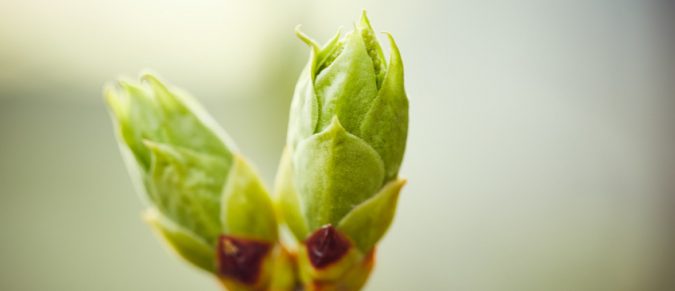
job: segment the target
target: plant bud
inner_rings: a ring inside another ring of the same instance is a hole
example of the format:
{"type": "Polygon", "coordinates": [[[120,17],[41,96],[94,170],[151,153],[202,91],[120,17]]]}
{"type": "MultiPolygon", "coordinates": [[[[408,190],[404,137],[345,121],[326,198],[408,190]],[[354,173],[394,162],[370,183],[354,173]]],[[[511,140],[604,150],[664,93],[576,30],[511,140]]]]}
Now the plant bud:
{"type": "Polygon", "coordinates": [[[272,265],[272,254],[277,252],[277,224],[271,200],[257,174],[236,149],[225,133],[194,100],[174,89],[169,89],[152,75],[144,75],[141,84],[121,81],[118,87],[107,87],[104,93],[113,117],[120,147],[133,180],[137,182],[139,190],[149,205],[144,218],[179,256],[198,267],[212,273],[233,284],[262,286],[270,280],[269,271],[264,265],[272,265]]]}
{"type": "Polygon", "coordinates": [[[312,232],[325,225],[332,225],[349,236],[366,253],[384,233],[391,220],[400,188],[405,183],[397,177],[406,143],[408,120],[408,102],[403,84],[403,71],[401,57],[393,38],[389,34],[390,50],[389,62],[385,62],[382,49],[364,12],[361,20],[354,30],[342,38],[339,33],[323,47],[298,31],[299,37],[311,47],[311,54],[309,63],[302,73],[297,84],[291,107],[287,145],[277,179],[277,193],[283,216],[298,240],[302,241],[312,232]],[[362,221],[377,229],[373,230],[356,226],[362,221]]]}
{"type": "Polygon", "coordinates": [[[357,274],[346,279],[349,270],[369,265],[362,263],[372,256],[376,244],[386,232],[394,216],[399,193],[406,181],[397,178],[406,144],[408,121],[408,102],[403,83],[403,69],[400,54],[392,36],[387,34],[390,46],[389,62],[385,61],[384,53],[364,12],[360,21],[353,30],[342,38],[340,32],[323,47],[298,31],[298,36],[311,47],[310,59],[298,81],[291,105],[287,143],[277,177],[276,194],[281,216],[302,247],[300,262],[301,276],[314,282],[325,273],[339,273],[334,282],[354,280],[364,280],[339,286],[362,286],[370,269],[363,267],[367,275],[357,274]],[[313,268],[302,268],[304,261],[313,268]]]}

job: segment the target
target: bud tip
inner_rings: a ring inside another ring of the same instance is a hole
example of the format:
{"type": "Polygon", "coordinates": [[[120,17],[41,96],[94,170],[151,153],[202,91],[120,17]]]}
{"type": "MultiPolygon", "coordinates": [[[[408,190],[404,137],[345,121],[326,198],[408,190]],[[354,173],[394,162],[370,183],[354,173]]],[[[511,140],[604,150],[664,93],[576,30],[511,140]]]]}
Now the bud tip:
{"type": "Polygon", "coordinates": [[[320,48],[319,44],[303,32],[301,30],[301,25],[297,25],[295,28],[295,33],[298,38],[299,38],[308,45],[316,52],[317,54],[320,49],[320,48]]]}

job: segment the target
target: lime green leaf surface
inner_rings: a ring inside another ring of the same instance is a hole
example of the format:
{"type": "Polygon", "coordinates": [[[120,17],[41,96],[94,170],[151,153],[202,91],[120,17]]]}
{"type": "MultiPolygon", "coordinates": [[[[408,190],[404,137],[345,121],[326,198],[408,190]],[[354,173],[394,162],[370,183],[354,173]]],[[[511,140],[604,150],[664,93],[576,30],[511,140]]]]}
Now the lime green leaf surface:
{"type": "Polygon", "coordinates": [[[319,106],[319,117],[316,131],[321,131],[330,124],[333,117],[337,115],[347,132],[352,132],[357,129],[377,92],[376,77],[372,61],[362,38],[358,32],[352,32],[346,36],[343,50],[330,65],[318,73],[314,86],[319,106]]]}
{"type": "Polygon", "coordinates": [[[308,65],[304,70],[299,79],[295,89],[294,97],[291,103],[291,112],[289,118],[288,138],[287,143],[294,147],[301,140],[308,137],[313,134],[318,120],[318,105],[314,91],[314,89],[310,72],[311,69],[308,65]]]}
{"type": "Polygon", "coordinates": [[[147,184],[152,199],[158,209],[166,216],[179,225],[189,230],[214,246],[221,229],[219,218],[220,210],[220,196],[229,166],[224,159],[209,155],[203,154],[184,148],[174,147],[169,145],[146,141],[146,146],[151,150],[152,162],[147,184]]]}
{"type": "Polygon", "coordinates": [[[342,219],[337,228],[353,240],[357,246],[363,253],[367,253],[382,237],[386,232],[392,222],[396,209],[399,193],[406,181],[399,179],[386,184],[381,191],[355,208],[342,219]]]}
{"type": "Polygon", "coordinates": [[[156,99],[164,113],[164,122],[160,130],[165,130],[166,141],[162,141],[176,146],[183,147],[206,153],[213,155],[231,159],[231,152],[226,146],[224,142],[218,135],[219,128],[212,128],[208,126],[210,117],[206,113],[200,114],[203,111],[194,103],[189,102],[185,97],[170,90],[156,78],[151,75],[146,75],[142,78],[149,84],[153,91],[156,99]]]}
{"type": "Polygon", "coordinates": [[[391,50],[389,67],[382,86],[372,106],[369,110],[361,126],[359,136],[372,146],[381,156],[386,168],[386,181],[396,178],[398,173],[405,149],[408,127],[408,100],[404,89],[403,76],[403,67],[399,51],[391,35],[387,34],[389,37],[391,50]]]}
{"type": "Polygon", "coordinates": [[[308,236],[309,232],[307,224],[302,214],[298,195],[294,184],[292,162],[290,151],[286,148],[283,153],[275,183],[275,193],[279,210],[284,221],[298,241],[302,241],[308,236]]]}
{"type": "Polygon", "coordinates": [[[316,73],[320,66],[327,66],[328,60],[331,57],[335,58],[339,54],[338,49],[340,46],[340,31],[322,48],[313,40],[296,28],[296,33],[300,39],[312,48],[309,62],[301,74],[297,83],[291,105],[287,143],[292,147],[295,147],[299,141],[315,133],[319,116],[319,106],[314,87],[316,73]]]}
{"type": "Polygon", "coordinates": [[[107,87],[104,92],[106,100],[116,121],[117,127],[117,132],[121,142],[130,149],[143,171],[147,171],[150,166],[150,153],[143,143],[144,139],[157,140],[163,140],[161,128],[163,121],[163,113],[156,102],[154,102],[153,96],[146,89],[134,84],[126,82],[120,82],[121,91],[111,87],[107,87]]]}
{"type": "Polygon", "coordinates": [[[223,233],[248,238],[258,239],[268,241],[275,241],[277,238],[277,225],[273,205],[270,198],[261,181],[251,167],[244,159],[235,154],[235,161],[222,196],[222,211],[220,216],[223,228],[223,233]]]}
{"type": "Polygon", "coordinates": [[[377,86],[379,88],[383,81],[386,70],[386,65],[383,51],[381,47],[373,29],[367,17],[365,10],[364,10],[360,21],[357,27],[360,33],[373,64],[374,70],[376,76],[377,86]]]}
{"type": "Polygon", "coordinates": [[[175,90],[170,90],[155,77],[151,75],[143,75],[143,85],[125,81],[120,81],[120,91],[108,86],[105,91],[106,99],[118,124],[120,135],[146,170],[149,168],[150,161],[149,150],[142,144],[146,140],[182,147],[229,159],[231,159],[231,143],[226,144],[229,138],[223,137],[222,130],[211,119],[205,111],[190,98],[179,93],[175,90]]]}
{"type": "Polygon", "coordinates": [[[310,229],[315,229],[326,224],[336,225],[344,215],[354,207],[375,194],[382,184],[384,173],[383,163],[375,151],[367,144],[356,136],[349,134],[341,125],[336,117],[326,130],[300,143],[294,155],[294,181],[300,197],[304,216],[310,229]]]}

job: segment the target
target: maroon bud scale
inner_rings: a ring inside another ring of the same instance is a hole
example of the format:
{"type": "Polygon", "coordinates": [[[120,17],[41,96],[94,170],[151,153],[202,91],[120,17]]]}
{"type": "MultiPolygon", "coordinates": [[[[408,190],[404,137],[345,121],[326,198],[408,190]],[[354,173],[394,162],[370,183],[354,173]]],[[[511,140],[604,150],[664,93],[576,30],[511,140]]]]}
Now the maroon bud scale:
{"type": "Polygon", "coordinates": [[[315,268],[319,269],[324,268],[331,264],[340,260],[350,249],[351,245],[350,241],[342,234],[337,231],[332,225],[326,225],[316,231],[305,240],[305,244],[310,261],[315,268]]]}
{"type": "Polygon", "coordinates": [[[217,253],[217,269],[219,274],[224,277],[232,278],[246,284],[253,284],[257,282],[260,275],[264,259],[270,251],[271,247],[270,243],[260,241],[243,239],[225,235],[221,235],[218,241],[216,253],[217,253]]]}

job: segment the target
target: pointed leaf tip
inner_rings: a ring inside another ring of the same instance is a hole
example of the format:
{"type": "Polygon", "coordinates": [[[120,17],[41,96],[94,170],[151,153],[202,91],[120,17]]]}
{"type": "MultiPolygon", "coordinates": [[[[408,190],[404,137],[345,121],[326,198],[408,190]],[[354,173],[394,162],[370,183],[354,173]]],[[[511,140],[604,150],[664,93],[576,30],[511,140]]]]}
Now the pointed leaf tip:
{"type": "Polygon", "coordinates": [[[158,77],[157,77],[153,74],[149,72],[142,72],[140,78],[143,82],[152,83],[162,83],[159,79],[158,77]]]}
{"type": "MultiPolygon", "coordinates": [[[[389,67],[391,68],[392,65],[403,66],[402,62],[399,49],[392,34],[389,32],[383,32],[387,37],[389,41],[390,48],[389,67]]],[[[400,69],[402,73],[402,68],[400,68],[400,69]]]]}
{"type": "Polygon", "coordinates": [[[371,29],[372,29],[372,27],[369,20],[367,14],[367,12],[364,8],[362,11],[360,22],[361,24],[366,26],[371,29]]]}
{"type": "Polygon", "coordinates": [[[152,208],[143,212],[143,220],[150,225],[154,232],[163,239],[167,246],[181,258],[193,265],[203,270],[211,273],[215,273],[215,254],[212,247],[188,231],[178,226],[159,213],[156,209],[152,208]]]}
{"type": "Polygon", "coordinates": [[[104,100],[110,109],[117,119],[121,118],[120,117],[121,109],[121,101],[118,95],[117,90],[113,84],[104,84],[103,91],[104,100]]]}
{"type": "Polygon", "coordinates": [[[393,219],[395,212],[400,191],[407,181],[404,179],[397,179],[387,184],[374,196],[356,207],[342,219],[337,228],[353,240],[359,249],[364,252],[369,252],[379,241],[386,233],[393,219]]]}
{"type": "Polygon", "coordinates": [[[268,193],[259,177],[253,167],[244,159],[239,155],[234,155],[234,163],[221,198],[221,207],[220,220],[225,234],[271,242],[278,238],[278,232],[276,219],[273,205],[268,193]]]}
{"type": "Polygon", "coordinates": [[[297,25],[295,28],[295,33],[298,38],[312,48],[315,53],[317,53],[320,51],[320,47],[318,43],[310,37],[303,32],[301,30],[301,25],[297,25]]]}

